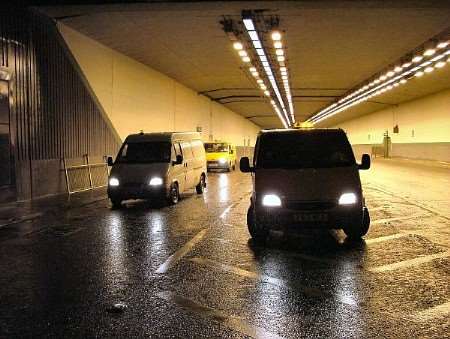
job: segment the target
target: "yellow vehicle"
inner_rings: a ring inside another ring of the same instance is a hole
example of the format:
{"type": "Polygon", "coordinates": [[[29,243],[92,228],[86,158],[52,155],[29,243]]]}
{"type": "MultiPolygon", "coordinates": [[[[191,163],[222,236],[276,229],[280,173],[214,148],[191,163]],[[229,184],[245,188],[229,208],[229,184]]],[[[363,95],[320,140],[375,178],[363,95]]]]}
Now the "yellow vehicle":
{"type": "Polygon", "coordinates": [[[212,169],[225,169],[226,171],[235,170],[236,162],[236,147],[230,143],[224,142],[208,142],[204,144],[206,153],[207,167],[208,171],[212,169]]]}

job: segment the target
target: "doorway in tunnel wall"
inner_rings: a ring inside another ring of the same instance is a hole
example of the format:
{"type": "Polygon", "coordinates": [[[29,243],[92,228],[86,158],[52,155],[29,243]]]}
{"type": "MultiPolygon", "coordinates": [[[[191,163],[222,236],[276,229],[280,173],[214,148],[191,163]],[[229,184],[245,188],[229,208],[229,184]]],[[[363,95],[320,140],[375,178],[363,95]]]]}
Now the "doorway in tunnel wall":
{"type": "Polygon", "coordinates": [[[15,185],[14,164],[11,140],[10,125],[9,94],[9,89],[8,82],[4,80],[0,80],[0,198],[0,202],[5,202],[15,200],[15,185]]]}

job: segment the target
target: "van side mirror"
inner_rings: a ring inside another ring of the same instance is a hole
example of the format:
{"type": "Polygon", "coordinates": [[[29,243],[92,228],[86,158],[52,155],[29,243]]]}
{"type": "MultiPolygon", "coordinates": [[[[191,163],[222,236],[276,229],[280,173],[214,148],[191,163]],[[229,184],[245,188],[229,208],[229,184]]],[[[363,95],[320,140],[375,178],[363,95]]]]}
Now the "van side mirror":
{"type": "Polygon", "coordinates": [[[246,173],[255,171],[254,170],[254,168],[250,166],[250,162],[248,157],[242,157],[240,160],[240,168],[241,172],[246,173]]]}
{"type": "Polygon", "coordinates": [[[174,165],[178,165],[183,163],[183,156],[181,155],[176,155],[176,160],[171,163],[174,165]]]}
{"type": "Polygon", "coordinates": [[[108,156],[107,159],[107,165],[109,166],[113,166],[114,162],[113,163],[113,158],[110,156],[108,156]]]}
{"type": "Polygon", "coordinates": [[[229,152],[229,154],[233,154],[235,152],[231,149],[229,152]]]}
{"type": "Polygon", "coordinates": [[[369,169],[371,164],[371,160],[370,155],[366,154],[363,154],[362,157],[361,164],[357,166],[359,170],[365,170],[369,169]]]}

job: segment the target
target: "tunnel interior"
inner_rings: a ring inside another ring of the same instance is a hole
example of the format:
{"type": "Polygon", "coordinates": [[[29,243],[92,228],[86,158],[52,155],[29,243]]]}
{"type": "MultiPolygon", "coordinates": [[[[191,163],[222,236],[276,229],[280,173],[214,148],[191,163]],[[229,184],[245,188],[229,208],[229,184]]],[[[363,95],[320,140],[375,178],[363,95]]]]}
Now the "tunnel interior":
{"type": "Polygon", "coordinates": [[[33,0],[0,10],[0,270],[5,273],[0,297],[0,337],[149,337],[218,338],[401,337],[443,338],[449,334],[450,223],[450,5],[448,1],[166,1],[121,2],[33,0]],[[282,227],[285,207],[296,214],[289,227],[282,227]],[[321,135],[321,142],[311,143],[299,135],[321,135]],[[347,226],[353,221],[368,228],[358,233],[347,226]],[[298,154],[308,154],[310,163],[299,165],[298,154]],[[147,164],[132,164],[139,155],[147,158],[147,164]],[[263,223],[273,226],[258,239],[263,223]],[[358,212],[349,217],[351,204],[358,212]],[[149,143],[142,149],[135,140],[149,143]],[[165,199],[152,199],[155,191],[165,199]],[[333,132],[345,139],[329,138],[333,132]]]}

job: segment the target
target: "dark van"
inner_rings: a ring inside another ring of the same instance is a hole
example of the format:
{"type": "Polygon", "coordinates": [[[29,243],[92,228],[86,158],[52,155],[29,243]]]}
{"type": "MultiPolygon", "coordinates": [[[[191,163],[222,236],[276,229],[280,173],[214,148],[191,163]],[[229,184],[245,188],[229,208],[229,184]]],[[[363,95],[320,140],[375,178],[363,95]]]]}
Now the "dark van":
{"type": "Polygon", "coordinates": [[[370,169],[370,155],[363,154],[361,164],[357,164],[350,144],[344,131],[340,129],[308,129],[265,130],[258,135],[252,167],[247,156],[241,159],[240,166],[241,172],[251,172],[253,179],[253,191],[247,217],[248,228],[253,240],[265,240],[270,231],[283,229],[296,230],[303,228],[318,228],[316,227],[343,229],[348,237],[359,238],[367,233],[370,223],[369,213],[365,203],[358,170],[370,169]]]}

